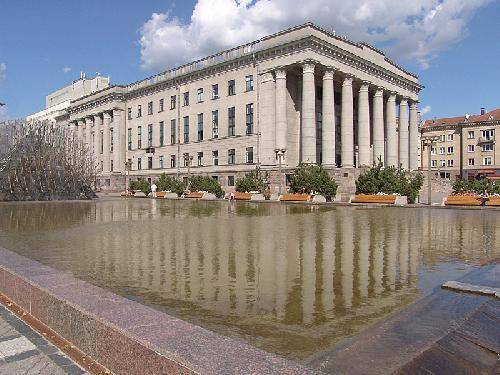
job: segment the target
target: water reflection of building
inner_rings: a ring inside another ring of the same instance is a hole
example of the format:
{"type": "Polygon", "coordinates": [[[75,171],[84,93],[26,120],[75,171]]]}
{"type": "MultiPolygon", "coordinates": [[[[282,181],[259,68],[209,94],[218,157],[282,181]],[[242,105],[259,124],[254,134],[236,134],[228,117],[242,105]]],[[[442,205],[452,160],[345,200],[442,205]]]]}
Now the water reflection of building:
{"type": "MultiPolygon", "coordinates": [[[[417,271],[421,263],[433,265],[442,258],[476,261],[500,255],[500,233],[495,212],[467,212],[436,210],[325,208],[309,212],[307,207],[275,205],[232,205],[228,203],[172,202],[131,200],[125,204],[119,201],[89,203],[81,212],[82,220],[72,219],[75,226],[58,235],[47,233],[57,250],[46,249],[46,259],[53,262],[57,251],[67,250],[66,261],[76,275],[129,296],[138,296],[148,303],[215,330],[225,325],[224,333],[260,336],[254,343],[278,352],[300,356],[327,345],[337,338],[352,333],[401,306],[414,300],[419,293],[416,287],[417,271]]],[[[7,215],[17,223],[22,215],[14,209],[6,215],[0,214],[0,222],[5,223],[7,215]]],[[[36,227],[36,222],[29,222],[30,232],[36,227]]]]}

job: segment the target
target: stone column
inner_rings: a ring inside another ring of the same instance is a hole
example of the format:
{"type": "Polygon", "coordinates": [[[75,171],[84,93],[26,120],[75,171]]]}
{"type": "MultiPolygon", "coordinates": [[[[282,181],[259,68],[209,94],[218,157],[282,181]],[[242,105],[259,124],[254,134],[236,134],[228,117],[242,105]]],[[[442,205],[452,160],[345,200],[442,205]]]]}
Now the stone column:
{"type": "Polygon", "coordinates": [[[387,152],[386,165],[389,166],[398,166],[398,141],[396,129],[397,126],[396,121],[396,93],[391,92],[387,100],[386,117],[386,127],[387,143],[387,147],[386,154],[387,152]]]}
{"type": "Polygon", "coordinates": [[[108,112],[104,112],[103,115],[103,173],[110,173],[110,161],[112,157],[110,153],[110,130],[111,114],[108,112]]]}
{"type": "Polygon", "coordinates": [[[327,68],[323,76],[323,85],[322,108],[322,165],[336,166],[335,141],[335,114],[334,91],[333,77],[334,73],[333,69],[327,68]]]}
{"type": "Polygon", "coordinates": [[[354,134],[353,111],[353,102],[352,77],[347,76],[344,80],[342,88],[342,102],[341,125],[341,151],[342,161],[341,163],[342,167],[354,167],[354,134]]]}
{"type": "Polygon", "coordinates": [[[85,128],[86,126],[85,133],[85,142],[90,152],[93,152],[91,140],[91,128],[93,123],[93,119],[91,117],[87,117],[86,119],[85,117],[85,128]]]}
{"type": "Polygon", "coordinates": [[[275,77],[276,81],[275,85],[276,89],[275,96],[275,118],[276,140],[275,149],[287,149],[287,128],[286,93],[286,72],[284,68],[280,68],[275,71],[275,77]]]}
{"type": "Polygon", "coordinates": [[[315,107],[315,88],[314,71],[315,67],[313,63],[308,62],[303,64],[303,74],[302,97],[302,129],[301,133],[302,145],[302,156],[301,161],[305,163],[316,163],[316,130],[315,107]]]}
{"type": "Polygon", "coordinates": [[[419,144],[418,137],[418,102],[414,101],[410,102],[409,123],[409,166],[410,170],[418,170],[418,148],[419,144]]]}
{"type": "Polygon", "coordinates": [[[93,150],[98,168],[99,168],[102,160],[103,155],[100,152],[101,133],[102,127],[102,121],[100,115],[95,115],[97,116],[93,116],[94,132],[94,141],[93,150]]]}
{"type": "Polygon", "coordinates": [[[85,121],[83,119],[79,119],[78,121],[77,119],[77,126],[76,130],[77,138],[79,142],[85,143],[85,139],[84,128],[85,121]]]}
{"type": "Polygon", "coordinates": [[[264,165],[276,165],[276,159],[274,151],[276,142],[276,137],[274,121],[275,121],[275,84],[273,76],[271,72],[266,72],[261,75],[260,80],[259,119],[259,131],[261,135],[260,150],[260,162],[264,165]]]}
{"type": "Polygon", "coordinates": [[[116,150],[114,158],[114,171],[121,172],[125,171],[126,142],[126,126],[124,121],[123,110],[119,109],[113,109],[113,125],[116,150]]]}
{"type": "Polygon", "coordinates": [[[383,92],[383,88],[377,88],[374,95],[373,104],[373,161],[377,165],[379,157],[385,165],[385,154],[384,133],[383,92]]]}
{"type": "Polygon", "coordinates": [[[408,133],[409,124],[408,109],[408,102],[406,98],[402,98],[400,104],[399,127],[399,162],[404,170],[409,168],[409,153],[408,148],[409,144],[408,133]]]}
{"type": "Polygon", "coordinates": [[[359,90],[358,103],[358,129],[357,127],[358,135],[358,166],[370,166],[370,119],[368,82],[364,81],[363,82],[359,90]]]}

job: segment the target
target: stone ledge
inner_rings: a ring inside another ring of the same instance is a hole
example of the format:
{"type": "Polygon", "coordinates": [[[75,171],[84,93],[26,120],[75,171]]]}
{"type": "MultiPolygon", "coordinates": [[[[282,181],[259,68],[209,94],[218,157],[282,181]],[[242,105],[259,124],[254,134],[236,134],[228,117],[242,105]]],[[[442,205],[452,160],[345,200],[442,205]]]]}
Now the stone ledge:
{"type": "Polygon", "coordinates": [[[124,298],[29,259],[0,247],[0,291],[22,307],[32,316],[45,324],[105,367],[118,374],[140,373],[145,374],[171,373],[180,374],[200,373],[209,374],[245,374],[249,373],[268,374],[278,373],[297,374],[314,374],[319,372],[236,340],[228,338],[124,298]]]}

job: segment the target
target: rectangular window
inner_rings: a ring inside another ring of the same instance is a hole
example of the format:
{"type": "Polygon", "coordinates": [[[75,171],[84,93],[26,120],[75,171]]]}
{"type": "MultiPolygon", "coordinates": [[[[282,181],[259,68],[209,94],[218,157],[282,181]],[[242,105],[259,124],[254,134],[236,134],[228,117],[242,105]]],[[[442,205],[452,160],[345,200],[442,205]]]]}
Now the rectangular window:
{"type": "Polygon", "coordinates": [[[488,143],[490,144],[486,144],[482,145],[482,151],[485,152],[493,151],[493,147],[494,147],[492,143],[488,143]]]}
{"type": "Polygon", "coordinates": [[[446,135],[443,134],[439,136],[440,140],[439,138],[440,142],[444,142],[446,138],[446,135]]]}
{"type": "Polygon", "coordinates": [[[171,110],[176,108],[176,95],[174,95],[170,97],[170,108],[171,110]]]}
{"type": "Polygon", "coordinates": [[[235,181],[234,176],[228,176],[227,179],[227,186],[230,186],[231,187],[235,185],[235,181]]]}
{"type": "Polygon", "coordinates": [[[137,170],[141,170],[142,168],[142,162],[141,158],[138,158],[137,161],[137,170]]]}
{"type": "Polygon", "coordinates": [[[475,150],[475,146],[473,145],[468,145],[467,151],[470,152],[474,152],[475,150]]]}
{"type": "Polygon", "coordinates": [[[235,80],[229,80],[228,83],[228,96],[236,95],[235,94],[235,80]]]}
{"type": "Polygon", "coordinates": [[[253,91],[253,86],[254,88],[253,81],[253,75],[249,75],[245,77],[246,91],[253,91]]]}
{"type": "Polygon", "coordinates": [[[218,120],[218,110],[214,110],[216,111],[212,111],[212,138],[216,139],[219,135],[218,120]]]}
{"type": "Polygon", "coordinates": [[[229,149],[228,152],[228,164],[235,164],[235,149],[229,149]]]}
{"type": "Polygon", "coordinates": [[[251,103],[246,105],[246,134],[249,135],[253,133],[253,113],[254,111],[253,107],[253,103],[251,103]]]}
{"type": "Polygon", "coordinates": [[[197,115],[197,121],[198,119],[197,126],[197,137],[198,141],[202,141],[203,139],[203,113],[201,113],[197,115]]]}
{"type": "Polygon", "coordinates": [[[142,148],[142,129],[140,125],[137,130],[137,148],[140,149],[142,148]]]}
{"type": "Polygon", "coordinates": [[[219,156],[218,151],[212,151],[212,163],[214,166],[218,166],[219,162],[218,163],[219,159],[219,156]]]}
{"type": "Polygon", "coordinates": [[[253,147],[247,147],[246,150],[246,163],[249,164],[253,164],[253,147]]]}
{"type": "Polygon", "coordinates": [[[142,115],[142,109],[141,105],[138,105],[137,110],[137,117],[141,117],[142,115]]]}
{"type": "Polygon", "coordinates": [[[431,163],[432,168],[433,167],[437,167],[437,160],[432,160],[431,163]]]}
{"type": "Polygon", "coordinates": [[[439,153],[440,155],[444,155],[446,150],[445,147],[440,147],[439,149],[439,153]]]}
{"type": "Polygon", "coordinates": [[[484,166],[489,165],[487,166],[492,165],[492,158],[490,157],[486,157],[484,158],[483,159],[483,165],[486,165],[484,166]]]}
{"type": "Polygon", "coordinates": [[[110,140],[110,152],[113,153],[114,149],[114,129],[112,128],[110,128],[110,136],[109,134],[110,140]]]}
{"type": "Polygon", "coordinates": [[[128,144],[128,150],[132,150],[132,129],[130,128],[128,128],[127,140],[128,144]]]}
{"type": "Polygon", "coordinates": [[[163,156],[159,156],[159,168],[162,169],[164,168],[164,158],[163,156]]]}
{"type": "Polygon", "coordinates": [[[436,147],[435,146],[431,146],[431,155],[436,155],[436,147]]]}
{"type": "Polygon", "coordinates": [[[228,136],[234,136],[235,134],[235,107],[232,107],[228,108],[228,136]]]}
{"type": "Polygon", "coordinates": [[[475,164],[475,159],[473,158],[469,158],[468,161],[468,165],[470,166],[474,166],[475,164]]]}
{"type": "Polygon", "coordinates": [[[114,170],[114,160],[110,160],[110,171],[113,172],[114,170]]]}
{"type": "Polygon", "coordinates": [[[132,118],[132,108],[129,107],[127,110],[127,114],[128,120],[131,120],[132,118]]]}
{"type": "Polygon", "coordinates": [[[203,88],[198,88],[197,93],[197,102],[199,103],[203,102],[203,88]]]}
{"type": "Polygon", "coordinates": [[[446,165],[446,161],[444,160],[440,160],[440,165],[441,167],[445,167],[446,165]]]}
{"type": "Polygon", "coordinates": [[[469,139],[473,139],[475,138],[475,134],[474,131],[468,131],[468,135],[467,138],[469,139]]]}
{"type": "Polygon", "coordinates": [[[148,127],[148,147],[152,147],[153,145],[153,124],[149,124],[148,127]]]}
{"type": "Polygon", "coordinates": [[[161,121],[159,123],[159,143],[160,147],[164,146],[164,123],[165,122],[161,121]]]}
{"type": "Polygon", "coordinates": [[[171,168],[175,168],[176,166],[176,155],[171,155],[170,158],[170,166],[171,168]]]}
{"type": "Polygon", "coordinates": [[[184,127],[184,134],[183,132],[184,139],[184,143],[188,143],[189,141],[189,116],[185,116],[183,119],[184,127]]]}
{"type": "Polygon", "coordinates": [[[148,115],[152,115],[153,113],[153,102],[151,101],[149,102],[148,103],[148,115]]]}
{"type": "Polygon", "coordinates": [[[449,146],[447,149],[447,153],[449,154],[453,154],[454,151],[454,147],[453,146],[449,146]]]}
{"type": "Polygon", "coordinates": [[[218,99],[219,97],[219,89],[218,84],[214,84],[213,86],[212,84],[212,99],[218,99]]]}
{"type": "Polygon", "coordinates": [[[454,135],[452,134],[448,134],[447,137],[448,142],[449,141],[453,141],[454,137],[454,135]]]}
{"type": "Polygon", "coordinates": [[[175,144],[176,142],[176,119],[172,119],[171,122],[171,132],[170,142],[171,144],[175,144]]]}
{"type": "Polygon", "coordinates": [[[184,93],[183,94],[183,106],[189,106],[189,91],[184,93]]]}
{"type": "Polygon", "coordinates": [[[100,154],[103,154],[104,149],[104,145],[103,138],[104,132],[102,131],[100,131],[99,146],[100,154]]]}
{"type": "Polygon", "coordinates": [[[148,169],[152,169],[153,167],[153,157],[148,157],[148,169]]]}
{"type": "Polygon", "coordinates": [[[163,112],[164,110],[164,99],[162,98],[163,99],[159,99],[159,112],[163,112]]]}
{"type": "Polygon", "coordinates": [[[490,140],[494,139],[494,129],[491,129],[487,130],[482,130],[482,138],[484,138],[486,140],[490,140]]]}
{"type": "Polygon", "coordinates": [[[198,152],[197,155],[197,165],[199,166],[203,166],[203,152],[198,152]]]}
{"type": "Polygon", "coordinates": [[[448,159],[447,164],[448,167],[452,167],[454,164],[454,160],[449,160],[448,159]]]}

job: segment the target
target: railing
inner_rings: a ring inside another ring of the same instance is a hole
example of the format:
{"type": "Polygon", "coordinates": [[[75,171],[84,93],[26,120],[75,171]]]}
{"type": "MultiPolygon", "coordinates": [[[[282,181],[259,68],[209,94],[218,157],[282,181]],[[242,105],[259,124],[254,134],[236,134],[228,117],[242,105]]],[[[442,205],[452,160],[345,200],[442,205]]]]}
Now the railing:
{"type": "Polygon", "coordinates": [[[478,138],[478,142],[479,144],[484,143],[495,142],[495,137],[493,136],[489,137],[480,137],[478,138]]]}

